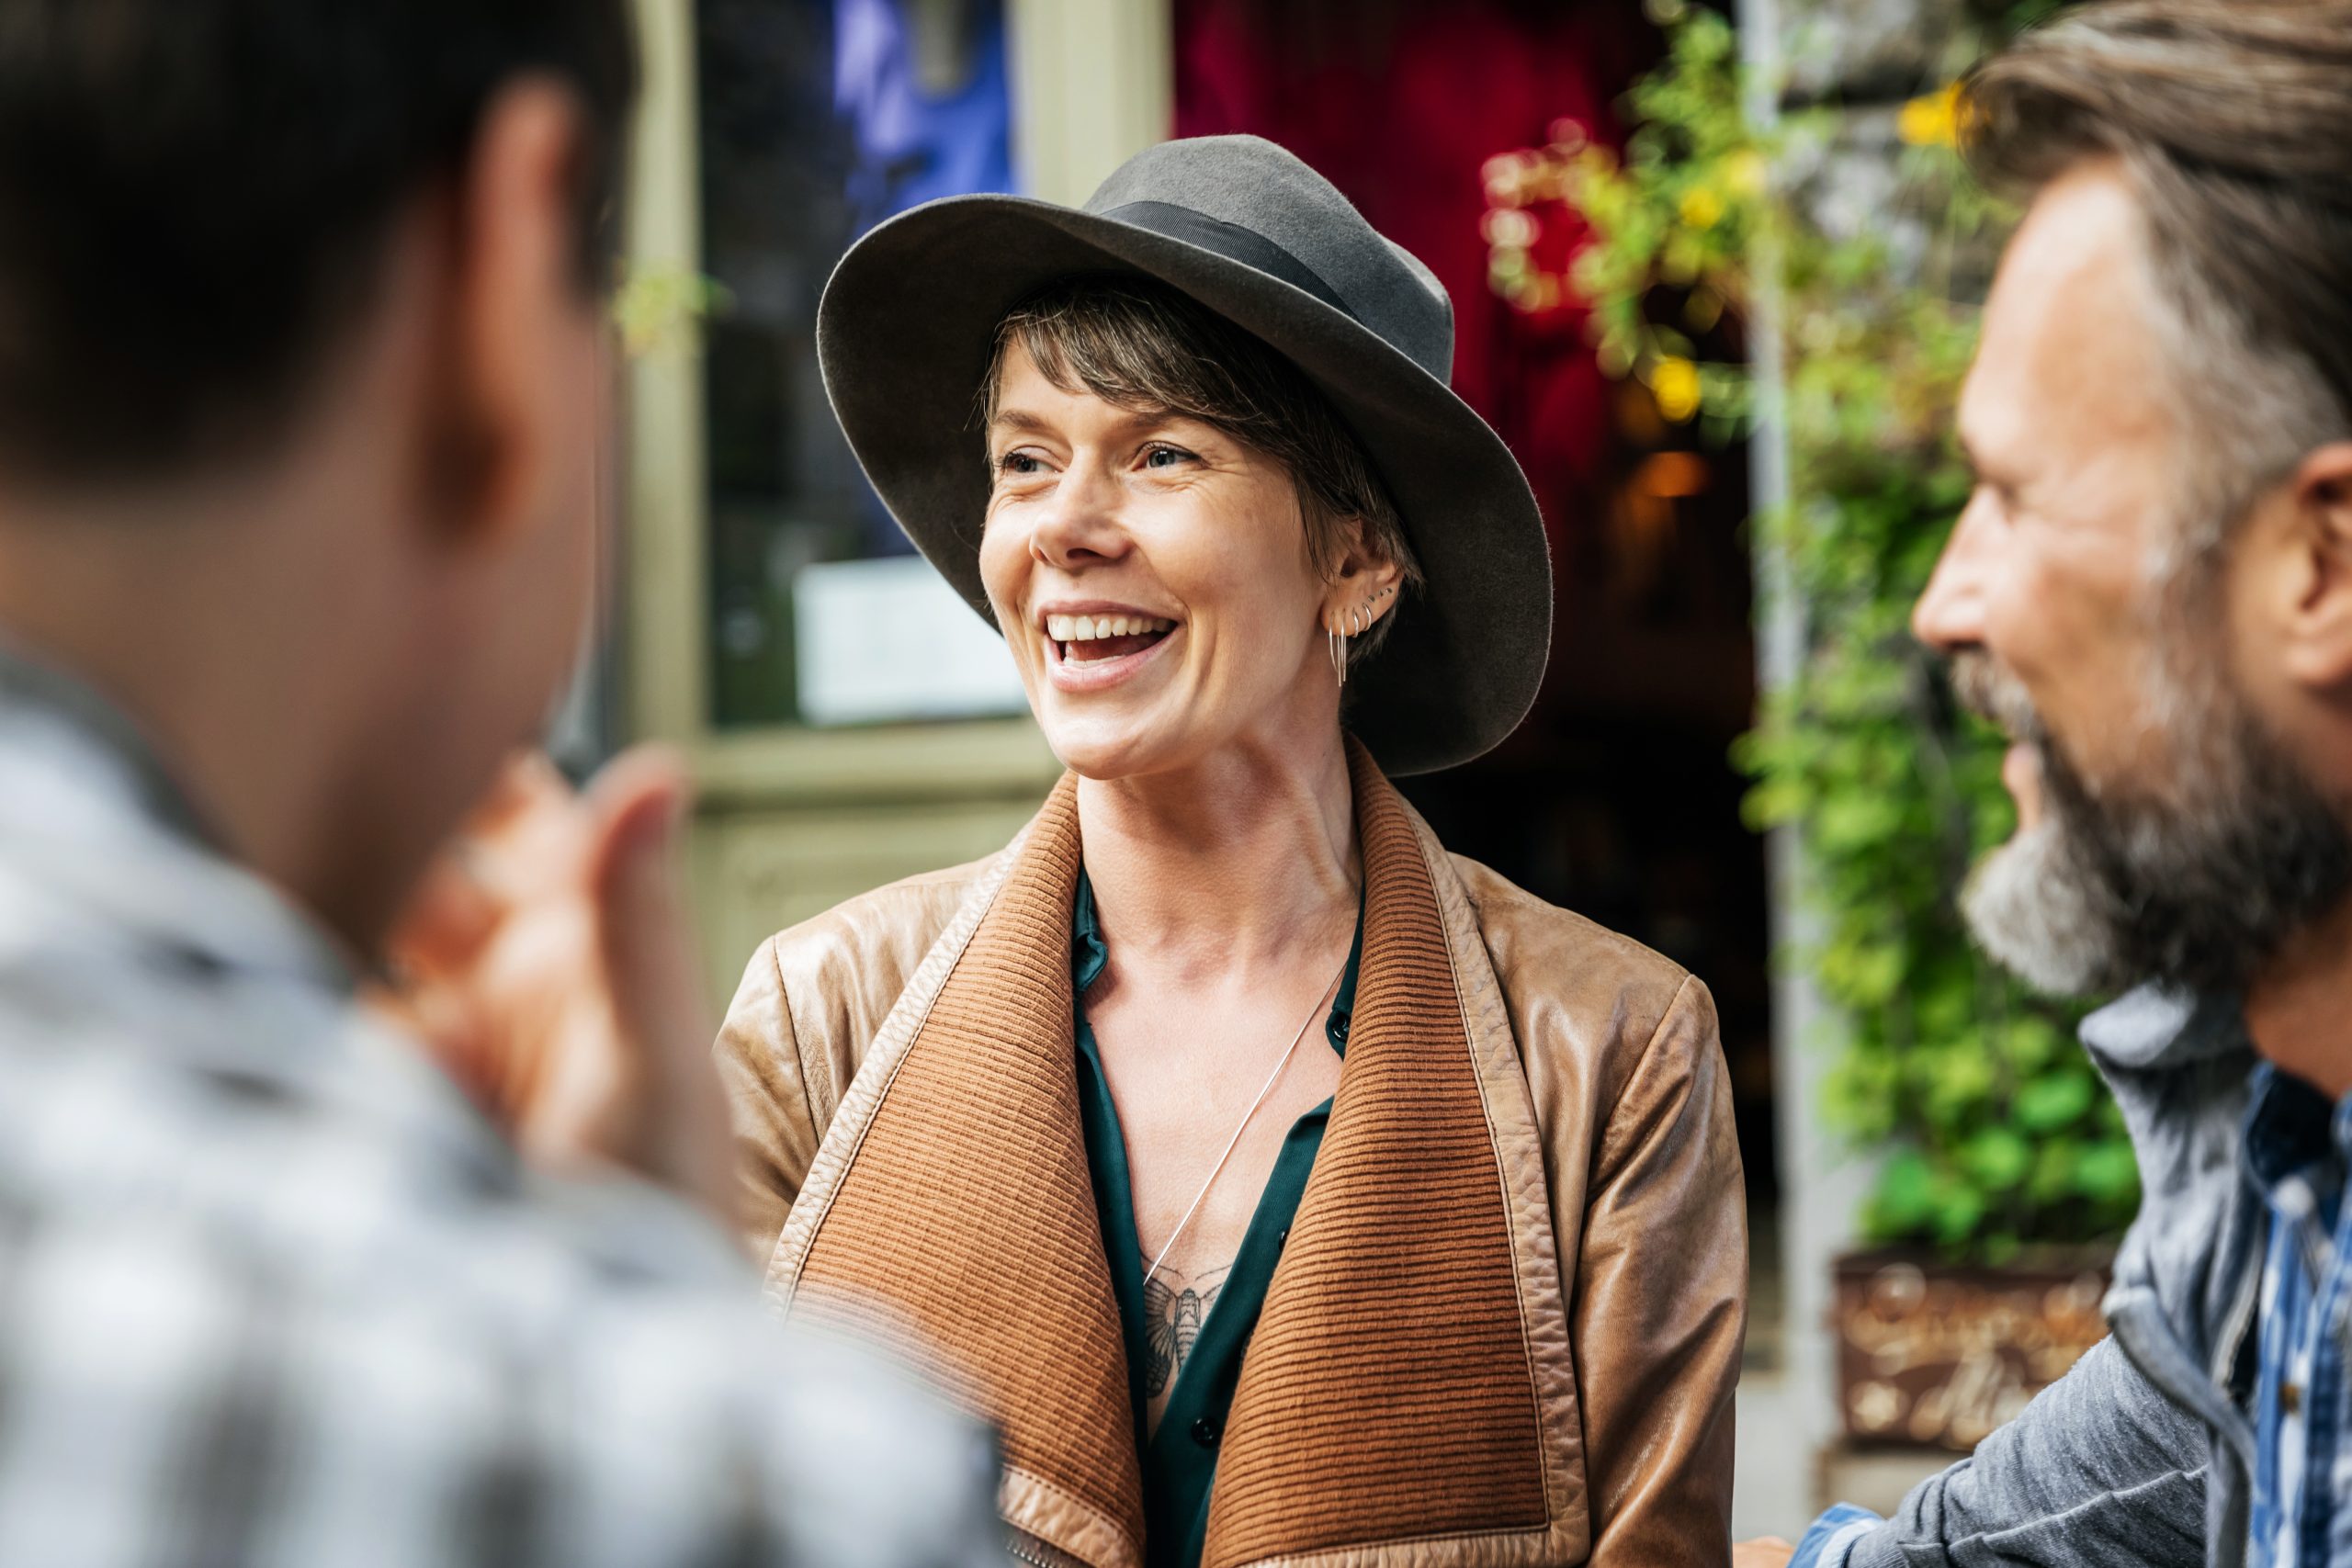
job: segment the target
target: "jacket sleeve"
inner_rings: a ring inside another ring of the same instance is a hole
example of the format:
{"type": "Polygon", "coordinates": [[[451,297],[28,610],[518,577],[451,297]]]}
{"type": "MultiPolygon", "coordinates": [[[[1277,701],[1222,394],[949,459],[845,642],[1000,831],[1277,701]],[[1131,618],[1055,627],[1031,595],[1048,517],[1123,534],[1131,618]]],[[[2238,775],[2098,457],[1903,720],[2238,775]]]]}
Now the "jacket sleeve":
{"type": "Polygon", "coordinates": [[[1594,1568],[1638,1568],[1727,1562],[1733,1470],[1734,1402],[1745,1329],[1747,1264],[1743,1179],[1714,1007],[1702,983],[1686,976],[1627,1079],[1599,1143],[1570,1322],[1582,1408],[1594,1568]]]}
{"type": "Polygon", "coordinates": [[[755,952],[718,1034],[714,1056],[729,1099],[741,1182],[738,1208],[746,1245],[756,1263],[766,1263],[821,1140],[774,938],[755,952]]]}
{"type": "Polygon", "coordinates": [[[2140,1375],[2112,1339],[2104,1339],[2014,1419],[1984,1438],[1972,1456],[1916,1486],[1891,1519],[1854,1540],[1843,1560],[1848,1568],[1969,1568],[1997,1564],[2165,1564],[2204,1562],[2206,1431],[2140,1375]]]}

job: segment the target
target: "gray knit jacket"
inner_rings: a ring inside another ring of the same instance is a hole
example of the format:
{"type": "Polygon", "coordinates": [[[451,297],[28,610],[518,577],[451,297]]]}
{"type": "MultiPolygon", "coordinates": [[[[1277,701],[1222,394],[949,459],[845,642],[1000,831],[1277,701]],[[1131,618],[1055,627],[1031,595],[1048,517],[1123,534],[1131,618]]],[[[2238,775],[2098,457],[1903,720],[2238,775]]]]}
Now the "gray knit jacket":
{"type": "Polygon", "coordinates": [[[2253,1056],[2234,1004],[2188,1002],[2145,987],[2086,1020],[2083,1042],[2115,1093],[2129,1126],[2143,1181],[2143,1209],[2119,1251],[2113,1285],[2103,1305],[2111,1335],[1966,1460],[1916,1487],[1892,1518],[1843,1546],[1846,1568],[1973,1568],[1993,1564],[2109,1565],[2196,1564],[2241,1568],[2255,1438],[2245,1416],[2264,1231],[2262,1201],[2244,1174],[2238,1149],[2253,1056]]]}

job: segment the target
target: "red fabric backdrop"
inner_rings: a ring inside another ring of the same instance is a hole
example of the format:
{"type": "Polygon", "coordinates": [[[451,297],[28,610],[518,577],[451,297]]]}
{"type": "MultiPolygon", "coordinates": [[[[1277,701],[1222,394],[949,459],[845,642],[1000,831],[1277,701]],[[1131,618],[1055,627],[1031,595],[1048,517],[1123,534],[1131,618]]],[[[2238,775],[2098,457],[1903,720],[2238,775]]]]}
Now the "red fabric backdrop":
{"type": "MultiPolygon", "coordinates": [[[[1642,394],[1607,380],[1583,337],[1584,315],[1571,301],[1536,315],[1518,311],[1488,288],[1485,165],[1491,157],[1549,143],[1565,118],[1603,146],[1622,144],[1614,102],[1657,58],[1657,36],[1630,0],[1175,0],[1176,135],[1252,131],[1289,148],[1332,180],[1380,230],[1420,256],[1447,286],[1457,312],[1456,389],[1505,436],[1530,476],[1552,537],[1557,615],[1547,690],[1529,721],[1506,747],[1470,766],[1405,784],[1446,842],[1545,897],[1649,942],[1707,976],[1721,1004],[1754,1194],[1771,1185],[1770,1003],[1762,855],[1738,816],[1743,782],[1726,763],[1728,742],[1749,723],[1754,684],[1741,459],[1633,407],[1642,394]],[[1643,493],[1641,463],[1663,449],[1712,474],[1702,495],[1643,493]]],[[[1547,273],[1565,267],[1582,226],[1558,205],[1541,209],[1532,258],[1547,273]]]]}
{"type": "MultiPolygon", "coordinates": [[[[1552,533],[1556,564],[1568,578],[1577,531],[1611,446],[1606,382],[1583,339],[1581,314],[1568,309],[1532,318],[1516,311],[1488,288],[1484,165],[1493,156],[1549,142],[1555,121],[1572,119],[1593,140],[1613,145],[1619,135],[1611,103],[1651,59],[1654,39],[1632,0],[1586,4],[1476,0],[1178,0],[1176,6],[1176,135],[1253,132],[1285,146],[1333,181],[1379,230],[1419,256],[1449,288],[1458,315],[1454,389],[1503,434],[1528,471],[1552,533]]],[[[1574,240],[1554,220],[1544,248],[1555,255],[1574,240]]]]}

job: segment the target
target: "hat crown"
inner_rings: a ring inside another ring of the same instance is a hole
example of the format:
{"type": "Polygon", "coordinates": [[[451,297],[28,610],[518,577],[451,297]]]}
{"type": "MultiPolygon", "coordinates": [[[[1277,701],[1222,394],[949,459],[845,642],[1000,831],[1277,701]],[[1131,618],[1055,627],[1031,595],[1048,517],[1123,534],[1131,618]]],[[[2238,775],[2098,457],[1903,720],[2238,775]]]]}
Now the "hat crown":
{"type": "Polygon", "coordinates": [[[1379,233],[1336,187],[1291,152],[1261,137],[1236,134],[1167,141],[1138,153],[1104,180],[1086,203],[1085,211],[1159,228],[1148,212],[1171,208],[1210,221],[1186,227],[1179,237],[1227,254],[1323,298],[1405,354],[1440,382],[1450,380],[1453,345],[1453,306],[1442,285],[1419,259],[1379,233]],[[1219,225],[1242,234],[1220,234],[1219,225]]]}

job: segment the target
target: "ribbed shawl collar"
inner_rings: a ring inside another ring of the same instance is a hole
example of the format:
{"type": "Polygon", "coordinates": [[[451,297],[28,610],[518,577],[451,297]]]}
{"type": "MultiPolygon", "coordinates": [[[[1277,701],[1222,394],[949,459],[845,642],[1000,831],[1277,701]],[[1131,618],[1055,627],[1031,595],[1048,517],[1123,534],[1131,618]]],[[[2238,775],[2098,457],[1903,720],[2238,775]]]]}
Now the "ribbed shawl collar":
{"type": "MultiPolygon", "coordinates": [[[[1430,865],[1407,807],[1361,746],[1349,751],[1365,881],[1364,947],[1351,1040],[1327,1134],[1248,1354],[1223,1440],[1203,1568],[1304,1556],[1401,1539],[1544,1529],[1548,1519],[1543,1438],[1516,1276],[1509,1204],[1430,865]]],[[[771,1280],[786,1305],[898,1323],[956,1395],[999,1426],[1004,1438],[1007,1506],[1056,1519],[1050,1544],[1100,1568],[1142,1563],[1143,1508],[1121,1331],[1091,1191],[1078,1103],[1069,937],[1081,852],[1074,779],[1065,778],[1015,849],[996,892],[941,940],[883,1032],[905,1043],[870,1053],[781,1237],[771,1280]]]]}

